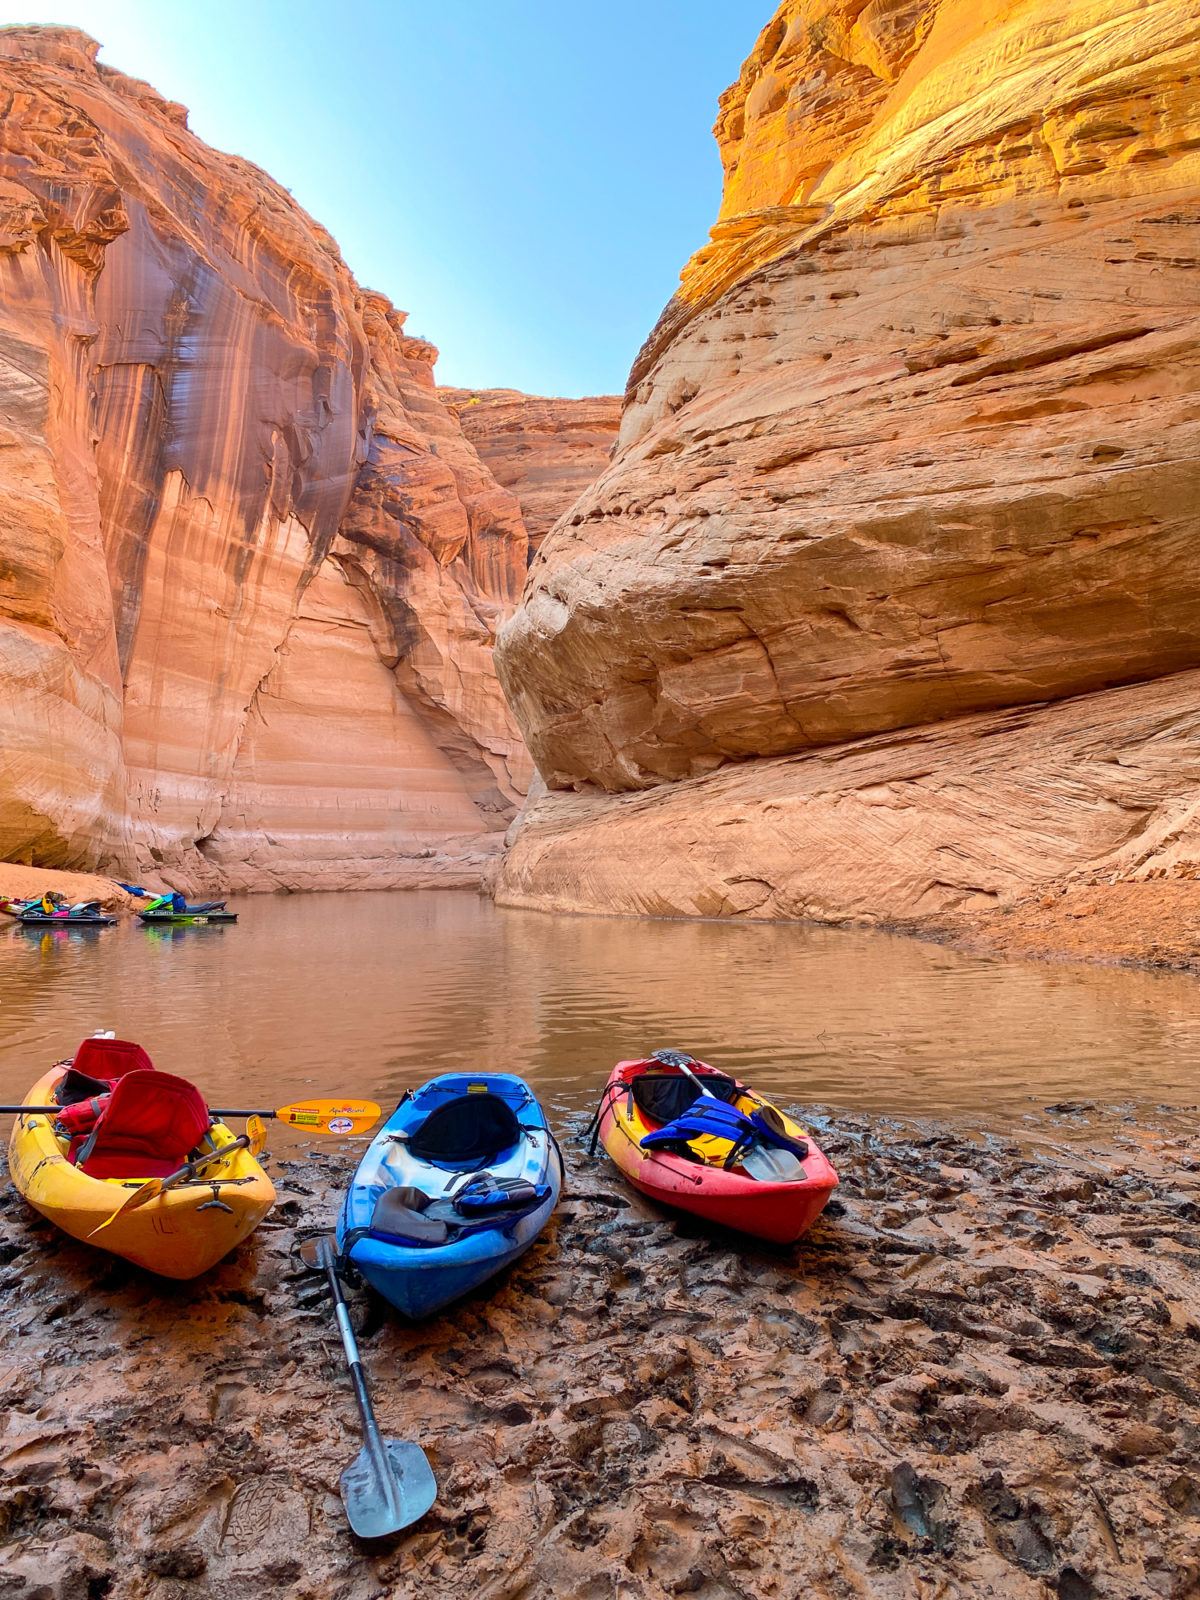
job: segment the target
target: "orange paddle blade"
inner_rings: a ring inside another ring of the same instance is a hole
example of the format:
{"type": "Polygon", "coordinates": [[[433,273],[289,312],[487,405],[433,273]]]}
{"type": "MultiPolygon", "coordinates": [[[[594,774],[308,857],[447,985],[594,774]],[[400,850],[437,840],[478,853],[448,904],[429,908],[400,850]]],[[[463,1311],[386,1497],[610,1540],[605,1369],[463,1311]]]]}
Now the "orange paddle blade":
{"type": "Polygon", "coordinates": [[[140,1208],[163,1192],[164,1184],[163,1179],[151,1178],[142,1183],[113,1213],[88,1234],[88,1239],[93,1238],[124,1215],[140,1208]]]}
{"type": "Polygon", "coordinates": [[[380,1105],[367,1101],[310,1100],[283,1107],[276,1112],[277,1120],[305,1131],[340,1136],[363,1133],[375,1125],[382,1113],[380,1105]]]}
{"type": "Polygon", "coordinates": [[[252,1115],[247,1120],[246,1129],[248,1140],[248,1148],[251,1155],[256,1157],[262,1153],[265,1148],[267,1140],[267,1130],[266,1125],[262,1118],[256,1115],[252,1115]]]}

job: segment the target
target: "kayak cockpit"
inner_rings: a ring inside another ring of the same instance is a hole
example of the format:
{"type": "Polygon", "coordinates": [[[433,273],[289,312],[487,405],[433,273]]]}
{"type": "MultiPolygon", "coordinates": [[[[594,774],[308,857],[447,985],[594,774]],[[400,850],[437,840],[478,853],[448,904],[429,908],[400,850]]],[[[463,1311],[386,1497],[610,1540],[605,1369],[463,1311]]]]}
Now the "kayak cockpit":
{"type": "Polygon", "coordinates": [[[189,1080],[157,1070],[142,1046],[118,1039],[92,1038],[83,1041],[54,1090],[55,1103],[61,1108],[52,1129],[68,1163],[93,1179],[144,1179],[172,1174],[194,1152],[215,1148],[210,1133],[212,1121],[202,1095],[189,1080]]]}
{"type": "Polygon", "coordinates": [[[405,1098],[362,1161],[347,1202],[356,1215],[347,1233],[352,1238],[367,1236],[414,1245],[442,1245],[480,1227],[503,1227],[544,1202],[551,1195],[544,1168],[548,1133],[534,1099],[524,1085],[501,1074],[457,1082],[444,1078],[405,1098]],[[537,1120],[519,1115],[530,1107],[539,1113],[537,1120]]]}
{"type": "Polygon", "coordinates": [[[426,1316],[495,1274],[524,1251],[540,1233],[558,1200],[563,1176],[562,1162],[540,1105],[521,1079],[507,1073],[446,1074],[405,1095],[366,1153],[347,1192],[337,1230],[339,1251],[389,1302],[410,1317],[426,1316]]]}
{"type": "Polygon", "coordinates": [[[673,1157],[687,1163],[719,1167],[756,1182],[803,1183],[807,1176],[804,1164],[810,1152],[805,1130],[733,1077],[686,1057],[689,1073],[678,1069],[666,1051],[661,1056],[622,1064],[609,1081],[592,1125],[597,1138],[601,1119],[611,1110],[615,1125],[648,1156],[673,1157]]]}

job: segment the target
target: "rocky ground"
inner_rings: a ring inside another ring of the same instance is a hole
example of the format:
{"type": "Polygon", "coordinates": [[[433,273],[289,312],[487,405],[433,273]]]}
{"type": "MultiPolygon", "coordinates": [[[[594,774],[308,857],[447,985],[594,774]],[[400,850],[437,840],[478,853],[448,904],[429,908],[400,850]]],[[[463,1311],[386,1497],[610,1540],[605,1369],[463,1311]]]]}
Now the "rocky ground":
{"type": "Polygon", "coordinates": [[[357,1293],[355,1314],[385,1431],[422,1442],[439,1478],[436,1508],[393,1546],[367,1551],[346,1530],[336,1477],[358,1448],[353,1404],[323,1290],[298,1267],[296,1241],[328,1225],[353,1155],[279,1152],[280,1207],[255,1238],[201,1283],[165,1286],[62,1238],[6,1188],[0,1201],[1,1591],[2,1600],[217,1600],[279,1594],[302,1600],[562,1600],[840,1596],[1179,1599],[1200,1593],[1200,1173],[1192,1114],[1129,1115],[1061,1105],[1010,1140],[962,1128],[841,1118],[821,1134],[844,1179],[827,1215],[797,1250],[771,1253],[654,1210],[569,1137],[570,1190],[544,1239],[497,1287],[422,1328],[401,1327],[357,1293]]]}

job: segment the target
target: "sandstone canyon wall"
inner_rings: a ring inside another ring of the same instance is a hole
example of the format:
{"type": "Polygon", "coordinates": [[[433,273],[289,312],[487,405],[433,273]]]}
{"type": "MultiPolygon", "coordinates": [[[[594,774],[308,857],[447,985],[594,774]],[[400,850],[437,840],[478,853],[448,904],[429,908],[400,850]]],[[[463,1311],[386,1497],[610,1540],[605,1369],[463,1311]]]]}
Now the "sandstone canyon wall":
{"type": "Polygon", "coordinates": [[[405,334],[403,313],[355,283],[330,236],[260,169],[197,140],[181,107],[97,61],[95,43],[72,29],[6,28],[0,37],[0,859],[164,876],[179,886],[314,887],[477,881],[527,781],[527,762],[494,675],[491,644],[527,570],[527,541],[516,500],[498,485],[435,394],[432,345],[405,334]]]}
{"type": "Polygon", "coordinates": [[[1200,469],[1200,7],[1184,0],[785,0],[722,102],[716,130],[727,175],[720,219],[633,366],[615,459],[546,539],[496,654],[502,678],[547,788],[529,807],[504,866],[503,901],[573,909],[904,920],[1008,904],[1054,880],[1200,874],[1200,573],[1195,564],[1200,469]]]}
{"type": "Polygon", "coordinates": [[[533,557],[556,519],[606,467],[620,426],[621,402],[617,395],[568,399],[531,396],[512,390],[472,390],[441,387],[438,394],[497,481],[515,494],[520,504],[533,557]]]}

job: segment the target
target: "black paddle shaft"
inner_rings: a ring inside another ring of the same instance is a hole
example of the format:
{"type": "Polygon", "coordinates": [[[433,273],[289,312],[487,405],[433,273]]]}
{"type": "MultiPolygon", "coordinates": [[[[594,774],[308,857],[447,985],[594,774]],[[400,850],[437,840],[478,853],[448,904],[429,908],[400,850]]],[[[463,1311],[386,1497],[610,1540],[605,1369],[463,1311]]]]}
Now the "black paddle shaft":
{"type": "MultiPolygon", "coordinates": [[[[279,1111],[272,1109],[248,1110],[211,1108],[209,1112],[210,1117],[221,1119],[230,1118],[246,1118],[256,1116],[266,1119],[276,1119],[279,1111]]],[[[65,1109],[63,1105],[40,1106],[27,1104],[0,1105],[0,1114],[57,1115],[65,1109]]]]}

